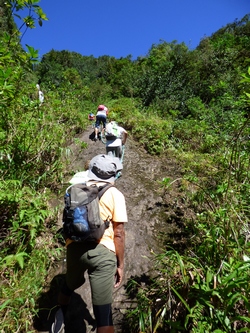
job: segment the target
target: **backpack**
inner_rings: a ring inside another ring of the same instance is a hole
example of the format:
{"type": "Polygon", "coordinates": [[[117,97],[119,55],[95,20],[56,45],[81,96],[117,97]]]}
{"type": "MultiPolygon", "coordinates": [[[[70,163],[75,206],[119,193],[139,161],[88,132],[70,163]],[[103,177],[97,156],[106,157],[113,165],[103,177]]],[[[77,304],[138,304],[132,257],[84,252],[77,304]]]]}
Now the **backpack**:
{"type": "Polygon", "coordinates": [[[92,120],[91,121],[95,120],[95,115],[93,113],[89,113],[91,114],[88,114],[88,120],[92,120]]]}
{"type": "Polygon", "coordinates": [[[96,185],[87,186],[86,184],[73,184],[67,188],[64,198],[65,202],[65,206],[63,212],[63,227],[64,237],[69,238],[77,242],[90,241],[99,241],[105,231],[109,226],[111,217],[109,215],[104,222],[100,215],[99,204],[99,200],[106,190],[114,185],[108,184],[98,188],[96,185]]]}
{"type": "Polygon", "coordinates": [[[105,130],[105,136],[107,140],[114,140],[118,138],[119,136],[119,130],[118,126],[116,122],[111,122],[107,124],[105,130]]]}

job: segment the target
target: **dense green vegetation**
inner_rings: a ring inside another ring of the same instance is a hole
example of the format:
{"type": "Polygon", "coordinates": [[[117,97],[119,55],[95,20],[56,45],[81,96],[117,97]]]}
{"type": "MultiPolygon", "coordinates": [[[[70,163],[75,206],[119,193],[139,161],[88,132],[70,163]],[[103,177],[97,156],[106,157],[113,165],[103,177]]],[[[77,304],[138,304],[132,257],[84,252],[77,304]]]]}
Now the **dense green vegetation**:
{"type": "MultiPolygon", "coordinates": [[[[155,272],[148,284],[142,286],[134,280],[130,281],[128,292],[136,296],[137,304],[126,316],[132,332],[249,332],[250,263],[249,244],[249,201],[250,197],[249,170],[250,132],[249,127],[250,67],[250,26],[249,15],[222,28],[209,37],[202,40],[197,48],[191,52],[185,44],[162,42],[151,47],[146,57],[133,60],[130,56],[118,59],[106,55],[98,58],[84,56],[74,52],[52,50],[38,62],[36,50],[28,45],[26,53],[20,46],[20,38],[27,28],[31,28],[47,19],[37,1],[0,1],[0,162],[1,166],[0,223],[0,259],[1,273],[0,314],[0,332],[32,332],[32,318],[37,313],[36,302],[53,257],[59,254],[54,237],[57,212],[50,206],[50,199],[57,196],[67,169],[68,146],[87,125],[87,114],[95,109],[97,104],[104,103],[109,106],[111,117],[118,121],[152,154],[174,156],[182,165],[183,177],[180,181],[184,199],[192,203],[196,218],[192,221],[183,221],[183,227],[191,240],[184,248],[175,247],[162,236],[164,247],[162,253],[155,255],[155,272]],[[13,15],[21,13],[23,8],[28,8],[28,16],[20,18],[23,22],[18,30],[13,20],[13,15]],[[40,106],[38,99],[36,85],[38,81],[45,94],[45,102],[40,106]]],[[[173,179],[163,179],[161,186],[170,192],[173,179]]]]}

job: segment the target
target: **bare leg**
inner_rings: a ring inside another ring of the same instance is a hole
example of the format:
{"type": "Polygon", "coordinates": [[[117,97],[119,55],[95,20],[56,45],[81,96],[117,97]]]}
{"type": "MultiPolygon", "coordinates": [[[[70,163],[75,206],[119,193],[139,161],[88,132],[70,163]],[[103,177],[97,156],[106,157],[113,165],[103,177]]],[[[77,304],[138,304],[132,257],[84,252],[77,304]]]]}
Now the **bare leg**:
{"type": "Polygon", "coordinates": [[[112,326],[101,326],[103,327],[98,327],[97,329],[97,333],[114,333],[114,327],[112,326]]]}
{"type": "Polygon", "coordinates": [[[95,139],[99,138],[98,137],[98,132],[99,130],[96,126],[95,129],[95,139]]]}

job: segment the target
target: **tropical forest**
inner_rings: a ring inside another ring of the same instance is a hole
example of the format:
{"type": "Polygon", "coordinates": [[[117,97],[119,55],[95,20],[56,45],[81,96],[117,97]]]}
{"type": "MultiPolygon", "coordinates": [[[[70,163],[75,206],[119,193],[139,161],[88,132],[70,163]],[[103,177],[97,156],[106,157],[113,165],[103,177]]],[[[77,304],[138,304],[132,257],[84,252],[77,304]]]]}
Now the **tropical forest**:
{"type": "MultiPolygon", "coordinates": [[[[133,59],[132,54],[118,59],[108,55],[97,57],[84,55],[66,50],[52,50],[39,59],[37,50],[30,45],[23,49],[21,40],[26,31],[42,25],[48,19],[38,0],[0,0],[0,229],[0,333],[40,332],[34,323],[39,316],[39,299],[48,282],[48,273],[61,256],[64,250],[58,229],[66,178],[81,170],[73,170],[74,152],[79,151],[84,158],[93,141],[80,139],[82,134],[90,131],[89,113],[94,112],[100,103],[109,107],[109,116],[127,130],[131,152],[127,156],[127,164],[136,170],[137,166],[132,157],[142,151],[148,162],[145,168],[153,168],[161,161],[171,162],[173,171],[178,169],[178,174],[159,172],[154,180],[155,192],[163,199],[165,211],[161,216],[161,227],[153,234],[159,247],[150,251],[151,272],[140,272],[146,279],[142,281],[128,271],[125,285],[127,304],[122,316],[118,332],[129,333],[217,333],[250,332],[250,83],[250,14],[227,24],[210,36],[204,37],[196,48],[191,50],[183,43],[161,41],[150,46],[146,56],[133,59]],[[182,211],[177,220],[168,211],[168,198],[174,196],[178,188],[178,201],[173,201],[173,209],[182,211]],[[174,220],[178,225],[178,232],[168,233],[174,220]],[[44,102],[39,101],[37,84],[44,93],[44,102]]],[[[153,193],[142,176],[138,186],[144,187],[148,195],[142,199],[150,203],[149,213],[163,205],[153,201],[153,193]]],[[[120,185],[130,191],[124,172],[120,185]]],[[[136,194],[127,192],[128,200],[136,194]]],[[[131,199],[129,210],[135,208],[131,199]]],[[[73,332],[91,332],[86,329],[73,332]]]]}

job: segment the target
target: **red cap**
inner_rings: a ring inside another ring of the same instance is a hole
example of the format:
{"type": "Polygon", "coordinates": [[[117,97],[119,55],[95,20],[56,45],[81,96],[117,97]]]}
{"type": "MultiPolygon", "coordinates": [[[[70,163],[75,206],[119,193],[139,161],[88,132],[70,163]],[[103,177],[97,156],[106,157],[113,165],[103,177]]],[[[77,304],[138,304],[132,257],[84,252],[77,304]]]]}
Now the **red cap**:
{"type": "Polygon", "coordinates": [[[97,109],[99,111],[105,110],[105,106],[103,105],[99,105],[97,109]]]}

